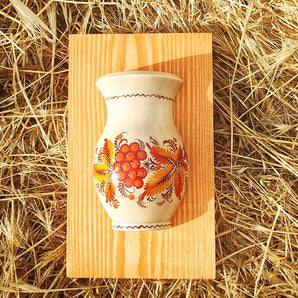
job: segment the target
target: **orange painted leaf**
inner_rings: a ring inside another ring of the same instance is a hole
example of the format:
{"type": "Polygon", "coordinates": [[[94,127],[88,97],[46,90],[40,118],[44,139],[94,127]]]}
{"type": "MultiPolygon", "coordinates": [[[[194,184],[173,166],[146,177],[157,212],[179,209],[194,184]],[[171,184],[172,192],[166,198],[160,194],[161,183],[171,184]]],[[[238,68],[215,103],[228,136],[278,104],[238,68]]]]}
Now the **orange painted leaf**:
{"type": "Polygon", "coordinates": [[[186,176],[185,170],[183,166],[178,166],[180,167],[176,168],[173,174],[173,179],[174,189],[175,193],[179,199],[181,199],[182,191],[184,187],[186,176]]]}
{"type": "Polygon", "coordinates": [[[94,166],[94,176],[95,178],[99,183],[108,179],[109,179],[110,172],[109,174],[109,168],[107,164],[100,162],[102,163],[96,163],[94,166]]]}
{"type": "Polygon", "coordinates": [[[155,161],[163,165],[167,165],[173,163],[171,162],[176,162],[179,156],[177,153],[175,153],[168,149],[160,147],[161,146],[153,146],[151,147],[148,143],[147,146],[149,149],[152,156],[155,161]]]}
{"type": "Polygon", "coordinates": [[[110,181],[111,180],[107,180],[105,183],[105,187],[104,191],[105,191],[106,200],[107,204],[109,202],[113,202],[115,197],[115,193],[116,187],[115,189],[115,184],[110,181]]]}
{"type": "Polygon", "coordinates": [[[113,164],[113,161],[115,152],[113,144],[114,143],[110,140],[105,139],[104,141],[105,141],[102,151],[101,156],[102,160],[110,166],[114,165],[113,164]]]}
{"type": "Polygon", "coordinates": [[[141,195],[140,199],[143,200],[147,195],[152,196],[162,192],[171,185],[172,181],[172,177],[171,172],[173,171],[173,167],[171,166],[166,166],[168,167],[163,167],[158,170],[154,171],[150,176],[144,188],[145,190],[143,194],[141,195]]]}

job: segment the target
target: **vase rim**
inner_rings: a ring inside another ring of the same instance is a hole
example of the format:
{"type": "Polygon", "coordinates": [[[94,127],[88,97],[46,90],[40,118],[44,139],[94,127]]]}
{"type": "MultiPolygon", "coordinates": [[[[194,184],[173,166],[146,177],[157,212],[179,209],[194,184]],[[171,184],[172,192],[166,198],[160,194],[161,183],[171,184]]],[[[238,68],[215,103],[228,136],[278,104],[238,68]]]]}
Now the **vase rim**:
{"type": "Polygon", "coordinates": [[[101,76],[97,81],[97,82],[102,81],[108,79],[123,77],[141,76],[156,77],[167,78],[177,80],[183,83],[183,81],[178,75],[171,73],[167,72],[155,71],[121,71],[123,72],[118,72],[108,73],[104,75],[101,76]]]}

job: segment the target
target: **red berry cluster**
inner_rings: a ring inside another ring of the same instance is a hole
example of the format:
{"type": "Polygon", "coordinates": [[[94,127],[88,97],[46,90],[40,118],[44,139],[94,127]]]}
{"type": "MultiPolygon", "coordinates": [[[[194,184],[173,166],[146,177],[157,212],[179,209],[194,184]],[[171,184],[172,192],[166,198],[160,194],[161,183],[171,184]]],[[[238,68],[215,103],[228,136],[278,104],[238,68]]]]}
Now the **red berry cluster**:
{"type": "Polygon", "coordinates": [[[124,181],[126,187],[131,187],[135,186],[137,188],[141,188],[143,185],[143,178],[145,178],[147,174],[146,168],[140,167],[140,161],[144,160],[147,156],[147,153],[141,149],[139,143],[135,142],[128,144],[124,144],[120,146],[120,151],[115,154],[116,161],[114,167],[117,172],[119,182],[120,181],[124,181]]]}

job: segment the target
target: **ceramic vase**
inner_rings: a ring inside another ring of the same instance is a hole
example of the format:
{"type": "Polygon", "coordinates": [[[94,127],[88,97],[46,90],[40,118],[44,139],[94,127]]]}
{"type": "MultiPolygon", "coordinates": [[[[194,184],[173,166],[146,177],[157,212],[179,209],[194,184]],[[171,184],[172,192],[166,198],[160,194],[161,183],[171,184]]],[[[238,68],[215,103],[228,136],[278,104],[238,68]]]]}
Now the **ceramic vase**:
{"type": "Polygon", "coordinates": [[[134,231],[164,229],[170,227],[172,218],[181,202],[186,186],[188,174],[188,159],[186,149],[174,123],[172,111],[175,96],[183,82],[178,76],[169,73],[150,71],[128,71],[124,72],[106,74],[97,80],[96,85],[106,100],[108,116],[105,128],[97,144],[93,161],[93,170],[95,186],[99,198],[104,208],[112,220],[112,229],[117,230],[130,230],[134,231]]]}

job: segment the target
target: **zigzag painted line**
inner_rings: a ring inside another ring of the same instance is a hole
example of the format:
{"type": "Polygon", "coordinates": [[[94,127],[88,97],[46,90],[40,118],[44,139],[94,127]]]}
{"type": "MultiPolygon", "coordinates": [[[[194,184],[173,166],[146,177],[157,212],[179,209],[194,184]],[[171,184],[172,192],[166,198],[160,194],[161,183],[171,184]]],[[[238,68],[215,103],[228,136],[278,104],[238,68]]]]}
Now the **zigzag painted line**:
{"type": "Polygon", "coordinates": [[[174,101],[174,99],[170,97],[165,96],[156,94],[142,94],[144,93],[140,94],[138,93],[136,94],[128,94],[116,96],[108,97],[106,97],[106,100],[119,99],[119,98],[136,97],[155,97],[160,99],[171,100],[169,101],[174,101]]]}
{"type": "Polygon", "coordinates": [[[117,229],[122,228],[120,229],[126,228],[133,229],[150,228],[168,227],[169,227],[170,225],[171,227],[171,223],[167,224],[163,224],[149,225],[142,225],[144,224],[131,226],[116,225],[112,225],[113,227],[117,229]]]}

